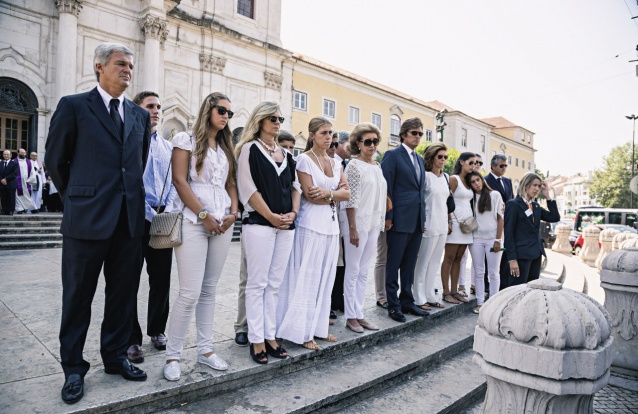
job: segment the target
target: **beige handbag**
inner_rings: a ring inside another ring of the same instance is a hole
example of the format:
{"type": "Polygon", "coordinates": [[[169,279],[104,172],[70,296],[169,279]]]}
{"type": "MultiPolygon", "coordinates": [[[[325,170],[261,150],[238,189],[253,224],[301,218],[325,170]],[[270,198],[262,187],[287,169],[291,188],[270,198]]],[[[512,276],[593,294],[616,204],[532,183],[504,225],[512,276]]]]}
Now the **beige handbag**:
{"type": "MultiPolygon", "coordinates": [[[[478,224],[476,220],[476,216],[474,202],[474,198],[471,203],[473,216],[463,221],[459,221],[459,225],[461,232],[465,234],[469,234],[476,230],[478,226],[478,224]]],[[[454,214],[455,218],[457,217],[454,214]]],[[[457,220],[458,222],[458,217],[457,220]]]]}

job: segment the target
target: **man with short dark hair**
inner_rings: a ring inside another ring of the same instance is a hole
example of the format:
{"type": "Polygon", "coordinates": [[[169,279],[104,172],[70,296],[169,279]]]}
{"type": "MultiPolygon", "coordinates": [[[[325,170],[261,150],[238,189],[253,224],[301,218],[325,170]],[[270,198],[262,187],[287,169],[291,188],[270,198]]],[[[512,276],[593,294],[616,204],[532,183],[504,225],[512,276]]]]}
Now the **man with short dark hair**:
{"type": "MultiPolygon", "coordinates": [[[[157,129],[160,119],[161,102],[157,93],[149,91],[144,91],[139,93],[134,97],[133,102],[149,112],[152,133],[147,164],[143,177],[145,193],[145,225],[142,246],[149,283],[149,291],[147,325],[147,333],[156,349],[161,350],[166,349],[166,339],[165,332],[169,311],[169,302],[170,280],[173,252],[173,248],[155,249],[149,246],[151,221],[156,214],[163,212],[177,194],[170,176],[170,164],[172,152],[172,144],[158,134],[157,129]]],[[[144,362],[144,354],[141,346],[143,337],[137,314],[137,305],[134,305],[132,315],[132,328],[127,355],[130,362],[139,363],[144,362]]]]}
{"type": "Polygon", "coordinates": [[[91,317],[91,307],[102,267],[105,281],[105,296],[104,313],[101,329],[100,351],[106,374],[118,374],[130,381],[145,381],[147,374],[130,363],[127,358],[128,341],[131,335],[131,311],[135,304],[143,261],[141,240],[144,233],[144,197],[143,174],[145,167],[151,128],[149,113],[125,98],[124,93],[130,84],[133,72],[133,52],[125,46],[115,43],[101,43],[95,50],[94,69],[98,82],[97,87],[88,92],[61,98],[51,120],[46,146],[45,163],[52,179],[64,202],[64,212],[61,228],[63,237],[62,260],[62,312],[60,332],[60,357],[66,380],[61,391],[62,400],[69,404],[78,402],[84,395],[84,378],[91,365],[82,356],[91,317]]]}
{"type": "Polygon", "coordinates": [[[0,164],[0,202],[2,205],[2,215],[13,215],[15,208],[15,200],[17,184],[16,179],[18,172],[18,164],[11,160],[11,152],[8,150],[3,150],[3,158],[0,164]]]}
{"type": "Polygon", "coordinates": [[[417,155],[415,150],[423,134],[423,124],[419,118],[410,118],[401,125],[400,132],[401,145],[386,152],[381,164],[382,171],[387,183],[388,194],[394,208],[386,213],[385,229],[388,249],[386,267],[386,292],[388,304],[388,314],[394,321],[406,322],[404,312],[419,316],[428,316],[428,312],[416,306],[412,292],[412,287],[416,262],[425,225],[425,172],[422,158],[417,155]],[[398,297],[399,285],[399,273],[400,275],[400,293],[398,297]]]}
{"type": "Polygon", "coordinates": [[[278,144],[289,152],[294,155],[294,149],[296,141],[295,138],[290,132],[281,130],[277,138],[278,144]]]}

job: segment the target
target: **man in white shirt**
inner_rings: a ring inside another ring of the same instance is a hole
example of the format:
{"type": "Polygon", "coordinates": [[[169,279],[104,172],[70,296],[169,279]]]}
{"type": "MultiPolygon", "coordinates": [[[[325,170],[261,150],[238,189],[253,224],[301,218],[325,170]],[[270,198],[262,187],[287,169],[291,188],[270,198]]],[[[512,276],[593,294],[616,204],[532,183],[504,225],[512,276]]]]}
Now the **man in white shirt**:
{"type": "MultiPolygon", "coordinates": [[[[158,94],[150,91],[139,92],[132,101],[149,112],[152,132],[147,163],[143,178],[145,193],[145,231],[142,239],[144,255],[150,288],[149,293],[147,323],[147,333],[156,349],[163,351],[166,347],[166,337],[164,333],[168,319],[169,305],[170,276],[172,263],[173,249],[153,249],[148,244],[150,239],[149,230],[154,216],[162,212],[177,194],[172,182],[170,167],[172,144],[158,134],[157,127],[160,122],[161,104],[158,94]]],[[[137,306],[133,306],[132,328],[127,357],[132,363],[140,363],[144,361],[143,351],[141,346],[143,337],[137,314],[137,306]]]]}
{"type": "Polygon", "coordinates": [[[31,212],[35,213],[39,212],[42,206],[42,202],[43,186],[46,181],[44,170],[42,163],[38,161],[38,157],[37,152],[31,152],[30,157],[33,167],[37,174],[36,173],[37,184],[32,185],[31,199],[35,209],[31,212]]]}

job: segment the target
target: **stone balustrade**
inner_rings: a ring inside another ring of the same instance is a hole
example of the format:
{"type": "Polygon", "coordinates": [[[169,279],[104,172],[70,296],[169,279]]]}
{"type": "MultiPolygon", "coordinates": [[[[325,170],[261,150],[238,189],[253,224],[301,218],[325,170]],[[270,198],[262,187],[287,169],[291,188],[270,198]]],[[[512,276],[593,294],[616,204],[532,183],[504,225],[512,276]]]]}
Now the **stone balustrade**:
{"type": "Polygon", "coordinates": [[[601,270],[602,266],[602,262],[606,255],[612,251],[612,244],[614,236],[620,232],[619,230],[611,228],[607,228],[602,231],[599,236],[600,247],[600,251],[595,262],[596,267],[601,270]]]}
{"type": "Polygon", "coordinates": [[[552,251],[566,255],[572,255],[572,247],[569,241],[569,237],[571,230],[570,226],[562,224],[555,227],[556,239],[552,247],[552,251]]]}
{"type": "Polygon", "coordinates": [[[593,267],[595,266],[595,262],[598,256],[600,249],[599,243],[598,242],[601,229],[597,227],[592,225],[585,228],[582,233],[583,237],[583,245],[581,250],[579,254],[580,259],[586,264],[593,267]]]}
{"type": "Polygon", "coordinates": [[[612,250],[619,250],[620,248],[620,244],[626,240],[631,238],[635,238],[638,237],[638,235],[635,234],[630,232],[622,232],[614,236],[612,243],[612,250]]]}

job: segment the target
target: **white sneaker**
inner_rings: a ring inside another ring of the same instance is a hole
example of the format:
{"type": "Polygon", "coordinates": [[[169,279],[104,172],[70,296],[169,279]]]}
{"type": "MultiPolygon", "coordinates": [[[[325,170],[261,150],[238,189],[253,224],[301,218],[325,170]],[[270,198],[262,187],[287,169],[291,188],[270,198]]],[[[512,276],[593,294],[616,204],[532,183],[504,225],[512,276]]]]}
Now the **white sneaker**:
{"type": "Polygon", "coordinates": [[[169,363],[164,365],[163,372],[165,378],[170,381],[176,381],[180,379],[181,372],[180,368],[179,363],[178,361],[173,361],[169,363]]]}
{"type": "Polygon", "coordinates": [[[210,367],[215,370],[224,371],[228,369],[228,365],[227,362],[220,358],[217,354],[213,354],[209,357],[206,357],[200,353],[197,358],[197,361],[210,367]]]}

